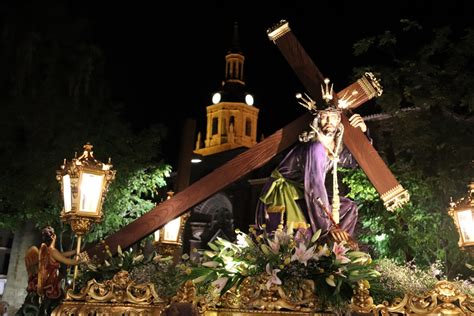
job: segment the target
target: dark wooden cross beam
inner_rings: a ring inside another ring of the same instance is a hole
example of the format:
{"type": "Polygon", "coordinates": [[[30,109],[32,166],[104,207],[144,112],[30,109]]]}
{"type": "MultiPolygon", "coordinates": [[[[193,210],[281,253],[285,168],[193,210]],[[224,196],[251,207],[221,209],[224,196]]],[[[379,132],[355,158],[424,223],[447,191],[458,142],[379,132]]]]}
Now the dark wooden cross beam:
{"type": "Polygon", "coordinates": [[[178,193],[171,198],[158,205],[147,213],[126,226],[117,232],[107,237],[103,242],[89,247],[86,251],[90,258],[96,257],[99,261],[105,258],[104,250],[107,245],[114,255],[118,245],[125,248],[144,238],[163,226],[168,222],[184,213],[191,208],[252,171],[262,166],[279,153],[290,146],[297,140],[298,136],[308,125],[312,119],[312,115],[308,112],[256,145],[231,160],[178,193]]]}
{"type": "MultiPolygon", "coordinates": [[[[107,237],[104,241],[85,249],[90,258],[96,257],[99,261],[105,258],[104,250],[106,245],[114,255],[118,245],[126,248],[149,235],[173,219],[183,214],[188,210],[252,171],[264,165],[276,155],[295,143],[299,135],[306,129],[314,117],[308,112],[254,146],[178,193],[172,198],[158,205],[144,215],[115,233],[107,237]]],[[[362,89],[367,80],[362,78],[355,83],[338,93],[337,97],[341,98],[355,89],[362,89]]],[[[371,98],[370,94],[361,93],[353,102],[352,107],[356,107],[371,98]]]]}
{"type": "MultiPolygon", "coordinates": [[[[387,209],[391,211],[409,201],[409,194],[400,184],[393,175],[364,134],[357,128],[352,127],[344,114],[342,120],[345,130],[343,138],[344,142],[368,177],[380,195],[387,209]]],[[[313,99],[316,100],[321,100],[321,85],[324,81],[324,77],[308,55],[300,43],[291,31],[288,22],[282,20],[279,24],[267,31],[269,38],[275,43],[313,99]]],[[[381,88],[376,79],[371,74],[367,74],[367,77],[360,79],[333,97],[335,102],[339,99],[354,96],[355,99],[349,108],[354,108],[374,97],[382,92],[381,88]],[[354,90],[358,92],[353,96],[352,93],[354,90]]]]}
{"type": "MultiPolygon", "coordinates": [[[[172,198],[158,205],[144,215],[115,233],[107,237],[104,242],[92,246],[86,250],[90,258],[96,257],[100,260],[104,258],[104,248],[106,244],[114,255],[118,245],[126,248],[159,229],[171,220],[181,215],[191,208],[252,171],[264,165],[276,155],[295,143],[299,135],[306,129],[314,117],[308,112],[254,146],[231,160],[212,172],[178,193],[172,198]]],[[[362,79],[341,91],[336,95],[341,97],[359,86],[362,79]]],[[[353,102],[353,108],[368,100],[366,95],[358,98],[353,102]]]]}

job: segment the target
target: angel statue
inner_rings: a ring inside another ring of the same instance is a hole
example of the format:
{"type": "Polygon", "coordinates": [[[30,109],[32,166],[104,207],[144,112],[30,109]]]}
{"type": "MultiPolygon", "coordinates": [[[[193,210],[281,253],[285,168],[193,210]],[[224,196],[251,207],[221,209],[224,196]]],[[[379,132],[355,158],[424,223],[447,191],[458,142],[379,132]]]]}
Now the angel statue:
{"type": "Polygon", "coordinates": [[[56,242],[56,235],[52,226],[47,226],[42,231],[42,243],[39,249],[35,246],[30,247],[25,254],[25,263],[28,274],[27,296],[23,305],[15,315],[51,315],[52,310],[56,307],[63,297],[63,290],[61,286],[62,276],[60,273],[60,267],[61,263],[69,266],[78,265],[86,260],[77,255],[77,259],[68,258],[76,254],[76,250],[73,250],[61,253],[55,246],[56,242]]]}

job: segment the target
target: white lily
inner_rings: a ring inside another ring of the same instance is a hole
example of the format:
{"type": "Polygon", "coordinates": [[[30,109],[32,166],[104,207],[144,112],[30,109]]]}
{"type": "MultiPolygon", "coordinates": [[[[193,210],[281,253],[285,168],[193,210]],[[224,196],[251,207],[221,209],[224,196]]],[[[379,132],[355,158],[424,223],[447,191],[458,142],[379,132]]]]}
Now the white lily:
{"type": "Polygon", "coordinates": [[[330,255],[330,251],[327,245],[327,244],[322,245],[324,246],[319,246],[318,249],[319,250],[315,253],[313,258],[316,260],[320,260],[319,259],[324,256],[326,257],[330,255]]]}
{"type": "Polygon", "coordinates": [[[220,263],[215,261],[208,261],[203,263],[202,262],[202,266],[203,266],[211,268],[215,268],[220,265],[220,263]]]}
{"type": "Polygon", "coordinates": [[[325,280],[327,284],[333,287],[336,287],[336,285],[334,280],[334,278],[335,280],[334,275],[333,276],[332,274],[328,276],[325,280]]]}
{"type": "Polygon", "coordinates": [[[217,279],[211,283],[214,287],[214,288],[220,292],[224,288],[227,283],[228,279],[228,277],[222,277],[217,279]]]}
{"type": "Polygon", "coordinates": [[[133,258],[133,263],[138,263],[142,261],[144,259],[144,255],[140,254],[142,255],[139,255],[133,258]]]}

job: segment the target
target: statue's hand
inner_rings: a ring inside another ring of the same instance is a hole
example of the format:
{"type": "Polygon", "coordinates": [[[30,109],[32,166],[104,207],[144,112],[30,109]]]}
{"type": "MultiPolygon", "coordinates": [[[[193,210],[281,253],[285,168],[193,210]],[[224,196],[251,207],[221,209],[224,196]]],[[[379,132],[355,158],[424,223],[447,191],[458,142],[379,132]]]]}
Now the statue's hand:
{"type": "Polygon", "coordinates": [[[363,133],[364,131],[364,134],[367,130],[367,127],[364,121],[360,115],[358,114],[353,114],[349,119],[349,121],[350,125],[356,128],[360,128],[363,133]]]}

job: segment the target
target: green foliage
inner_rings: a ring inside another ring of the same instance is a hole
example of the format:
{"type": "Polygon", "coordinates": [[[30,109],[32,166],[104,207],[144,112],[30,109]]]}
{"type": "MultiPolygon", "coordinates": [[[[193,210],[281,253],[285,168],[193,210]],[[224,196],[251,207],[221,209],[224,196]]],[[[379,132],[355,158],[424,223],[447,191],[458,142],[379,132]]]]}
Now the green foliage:
{"type": "Polygon", "coordinates": [[[360,234],[358,238],[369,245],[371,252],[376,258],[391,257],[398,262],[414,261],[423,268],[437,261],[442,262],[447,275],[452,278],[459,273],[469,275],[465,265],[469,260],[469,254],[460,252],[457,244],[458,236],[452,220],[447,213],[450,197],[456,199],[466,195],[466,186],[473,178],[472,169],[474,131],[472,87],[474,83],[473,67],[474,29],[455,30],[448,27],[426,30],[415,21],[401,20],[401,30],[392,30],[360,41],[354,45],[354,53],[362,59],[366,58],[371,65],[354,69],[354,73],[371,70],[381,79],[384,90],[383,94],[376,102],[389,116],[381,121],[367,122],[374,140],[374,145],[396,177],[411,196],[411,202],[392,213],[385,210],[373,187],[361,171],[346,171],[344,181],[350,188],[350,197],[356,200],[360,207],[360,234]]]}
{"type": "Polygon", "coordinates": [[[373,187],[361,170],[345,171],[346,176],[343,181],[351,188],[350,197],[359,203],[359,220],[361,228],[358,237],[361,242],[368,245],[374,258],[391,258],[397,262],[401,263],[413,260],[422,267],[426,267],[437,261],[442,262],[448,276],[452,278],[461,273],[469,275],[463,265],[468,262],[470,256],[461,252],[457,246],[458,236],[453,220],[447,213],[447,205],[443,205],[444,199],[438,195],[436,191],[437,179],[423,179],[421,172],[409,172],[405,174],[394,169],[394,173],[399,176],[403,185],[411,195],[409,203],[393,212],[386,211],[379,198],[374,198],[373,187]]]}
{"type": "Polygon", "coordinates": [[[403,107],[413,106],[425,109],[435,109],[463,120],[474,111],[474,101],[472,87],[474,83],[472,56],[474,45],[474,29],[470,27],[463,30],[454,30],[449,27],[440,27],[433,30],[425,30],[418,23],[407,20],[401,20],[401,30],[386,31],[382,34],[363,39],[354,44],[354,54],[368,60],[371,65],[358,68],[353,71],[358,74],[367,69],[376,73],[383,80],[384,94],[375,101],[386,111],[393,112],[403,107]],[[375,59],[378,63],[374,64],[375,59]]]}
{"type": "MultiPolygon", "coordinates": [[[[446,280],[446,276],[443,272],[445,269],[441,263],[437,261],[426,267],[419,267],[412,262],[398,263],[391,259],[384,258],[376,261],[376,269],[380,272],[381,276],[378,283],[371,283],[371,294],[377,304],[383,301],[392,301],[396,298],[402,298],[405,294],[420,295],[426,295],[427,292],[433,290],[437,282],[441,280],[446,280]]],[[[461,293],[471,295],[474,293],[474,283],[468,279],[464,280],[456,278],[450,281],[456,284],[461,293]]]]}
{"type": "Polygon", "coordinates": [[[155,201],[159,201],[160,195],[159,189],[166,186],[165,178],[170,176],[171,167],[167,165],[161,165],[156,167],[142,168],[124,175],[118,175],[115,183],[111,187],[103,207],[104,215],[103,221],[99,224],[95,225],[87,236],[87,241],[92,241],[99,240],[118,230],[150,210],[155,206],[155,201]]]}

